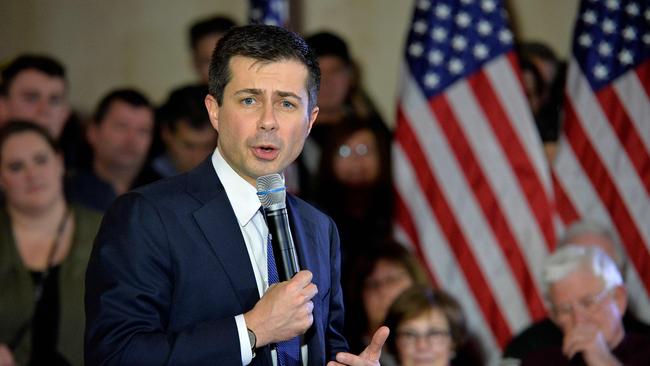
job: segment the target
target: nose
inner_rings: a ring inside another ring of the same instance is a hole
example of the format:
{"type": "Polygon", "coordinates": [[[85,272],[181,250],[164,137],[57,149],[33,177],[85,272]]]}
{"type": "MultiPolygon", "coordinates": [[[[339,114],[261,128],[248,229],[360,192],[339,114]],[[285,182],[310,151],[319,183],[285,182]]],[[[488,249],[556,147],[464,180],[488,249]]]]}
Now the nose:
{"type": "Polygon", "coordinates": [[[277,129],[278,126],[273,107],[272,103],[266,103],[262,109],[262,113],[260,117],[259,128],[266,131],[271,131],[277,129]]]}

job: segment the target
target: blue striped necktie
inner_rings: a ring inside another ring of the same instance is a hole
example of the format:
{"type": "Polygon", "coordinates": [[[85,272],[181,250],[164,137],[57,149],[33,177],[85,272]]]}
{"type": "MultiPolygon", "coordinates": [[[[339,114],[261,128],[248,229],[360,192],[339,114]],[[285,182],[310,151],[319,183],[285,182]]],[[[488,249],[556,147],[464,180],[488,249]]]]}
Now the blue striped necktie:
{"type": "MultiPolygon", "coordinates": [[[[277,350],[278,366],[300,366],[300,341],[299,337],[295,337],[286,341],[278,342],[276,350],[277,350]]],[[[279,282],[279,278],[273,251],[271,240],[271,235],[269,234],[267,242],[268,280],[269,286],[275,283],[279,282]]]]}

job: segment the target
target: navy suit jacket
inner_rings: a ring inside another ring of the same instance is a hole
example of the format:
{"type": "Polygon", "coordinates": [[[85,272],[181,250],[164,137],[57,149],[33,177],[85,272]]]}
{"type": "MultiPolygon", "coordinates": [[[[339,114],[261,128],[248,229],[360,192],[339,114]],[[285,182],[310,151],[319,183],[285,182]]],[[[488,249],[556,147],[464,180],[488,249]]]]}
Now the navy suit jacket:
{"type": "MultiPolygon", "coordinates": [[[[87,365],[241,365],[241,359],[239,339],[234,316],[251,310],[259,299],[254,273],[240,228],[231,205],[209,158],[191,172],[152,184],[118,198],[105,216],[98,234],[87,270],[85,300],[86,308],[85,359],[87,365]]],[[[298,198],[287,196],[287,205],[301,268],[310,270],[319,291],[314,298],[313,323],[303,339],[308,346],[309,365],[323,365],[334,358],[337,352],[347,350],[347,344],[341,333],[344,315],[340,279],[339,239],[335,225],[330,218],[298,198]]],[[[271,365],[270,346],[258,350],[250,365],[271,365]]]]}

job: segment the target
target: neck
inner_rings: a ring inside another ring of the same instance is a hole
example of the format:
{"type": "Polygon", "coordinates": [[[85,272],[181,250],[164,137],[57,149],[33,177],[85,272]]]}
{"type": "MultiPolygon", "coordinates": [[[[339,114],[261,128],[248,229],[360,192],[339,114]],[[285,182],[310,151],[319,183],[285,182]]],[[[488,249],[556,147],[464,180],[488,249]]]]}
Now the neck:
{"type": "Polygon", "coordinates": [[[24,228],[31,231],[56,230],[67,210],[67,204],[64,199],[61,197],[46,208],[41,210],[24,210],[7,204],[7,209],[12,221],[12,225],[24,228]]]}
{"type": "Polygon", "coordinates": [[[93,168],[96,175],[103,180],[109,183],[113,188],[117,195],[120,195],[128,191],[132,185],[139,172],[139,169],[133,169],[117,168],[103,163],[95,158],[93,164],[93,168]]]}

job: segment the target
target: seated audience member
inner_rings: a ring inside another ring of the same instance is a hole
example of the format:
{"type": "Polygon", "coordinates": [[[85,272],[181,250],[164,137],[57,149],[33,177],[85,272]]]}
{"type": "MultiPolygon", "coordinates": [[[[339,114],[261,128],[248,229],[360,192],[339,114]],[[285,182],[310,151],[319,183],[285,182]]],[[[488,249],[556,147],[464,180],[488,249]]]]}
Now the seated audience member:
{"type": "Polygon", "coordinates": [[[83,302],[85,270],[101,217],[97,212],[66,202],[63,191],[64,165],[56,143],[43,127],[29,122],[11,121],[0,128],[0,187],[5,195],[4,205],[0,209],[0,365],[83,365],[84,306],[83,302]]]}
{"type": "Polygon", "coordinates": [[[159,109],[158,113],[162,128],[162,139],[165,145],[165,152],[153,160],[152,168],[160,177],[169,177],[192,169],[212,153],[216,145],[217,133],[212,127],[203,101],[208,90],[190,89],[186,88],[172,94],[167,102],[159,109]]]}
{"type": "MultiPolygon", "coordinates": [[[[597,223],[585,220],[575,222],[568,227],[563,237],[558,244],[559,249],[569,244],[585,246],[594,246],[599,248],[612,258],[617,266],[620,273],[624,275],[626,266],[622,248],[618,245],[610,232],[603,226],[597,223]]],[[[562,332],[550,318],[546,318],[529,326],[512,339],[506,347],[503,358],[513,360],[520,360],[530,353],[546,347],[562,344],[562,332]]],[[[645,333],[650,334],[650,326],[640,321],[628,305],[623,316],[623,323],[627,332],[634,333],[645,333]]],[[[635,294],[629,294],[630,299],[635,294]]]]}
{"type": "Polygon", "coordinates": [[[68,183],[68,194],[73,202],[78,202],[104,212],[116,197],[140,185],[151,182],[155,176],[145,162],[152,138],[154,121],[154,112],[152,106],[146,97],[139,92],[132,89],[120,89],[111,92],[102,99],[87,130],[87,138],[93,152],[92,166],[86,170],[72,173],[68,183]]]}
{"type": "Polygon", "coordinates": [[[372,245],[365,255],[358,258],[343,269],[342,283],[344,287],[345,313],[345,334],[352,351],[363,350],[369,341],[372,334],[382,325],[388,309],[393,300],[404,290],[413,285],[429,285],[427,277],[417,258],[409,252],[407,248],[393,241],[387,239],[387,241],[372,245]]]}
{"type": "Polygon", "coordinates": [[[315,204],[331,216],[337,224],[341,241],[341,256],[344,263],[360,254],[365,254],[369,248],[362,244],[377,242],[391,235],[393,203],[390,158],[390,146],[384,135],[373,129],[368,125],[360,122],[345,122],[332,129],[329,142],[324,148],[317,183],[310,196],[315,204]]]}
{"type": "MultiPolygon", "coordinates": [[[[182,98],[188,94],[202,94],[198,101],[203,105],[205,97],[208,93],[208,83],[209,65],[213,51],[217,43],[229,29],[237,25],[232,19],[222,16],[212,16],[212,17],[201,19],[193,23],[189,30],[189,42],[193,67],[198,81],[174,89],[169,95],[168,100],[182,98]]],[[[162,126],[157,122],[155,129],[154,140],[152,144],[150,157],[155,158],[164,152],[166,145],[162,139],[162,126]]]]}
{"type": "Polygon", "coordinates": [[[319,114],[312,128],[298,163],[298,173],[300,177],[300,193],[308,192],[313,188],[318,171],[322,151],[329,142],[328,135],[332,127],[344,123],[353,123],[359,121],[367,121],[373,129],[379,132],[388,140],[390,136],[390,132],[370,99],[361,86],[360,71],[351,57],[346,43],[341,37],[329,32],[318,32],[305,39],[318,58],[321,74],[321,85],[318,96],[319,114]]]}
{"type": "Polygon", "coordinates": [[[18,119],[32,121],[46,128],[53,137],[58,140],[70,113],[70,107],[68,101],[66,78],[64,67],[57,61],[47,56],[33,55],[21,55],[11,62],[7,67],[2,70],[2,76],[0,86],[0,108],[3,112],[1,116],[0,125],[4,124],[7,120],[18,119]]]}
{"type": "Polygon", "coordinates": [[[468,337],[465,318],[461,306],[452,296],[441,290],[433,290],[427,287],[415,286],[404,291],[397,297],[388,310],[384,324],[392,330],[387,341],[387,349],[399,362],[403,366],[442,366],[457,365],[477,366],[483,364],[482,360],[470,357],[462,352],[468,337]]]}
{"type": "Polygon", "coordinates": [[[650,334],[628,333],[622,321],[627,305],[627,291],[620,273],[614,261],[599,247],[568,244],[560,248],[549,257],[544,266],[543,280],[546,288],[546,295],[551,307],[551,318],[562,331],[562,344],[545,347],[530,353],[521,360],[521,365],[531,366],[538,365],[630,365],[650,365],[650,334]]]}

